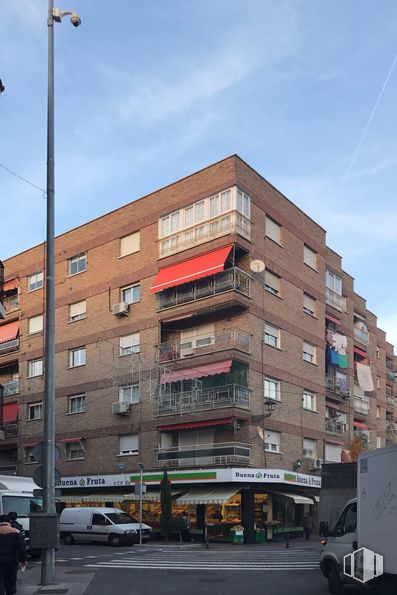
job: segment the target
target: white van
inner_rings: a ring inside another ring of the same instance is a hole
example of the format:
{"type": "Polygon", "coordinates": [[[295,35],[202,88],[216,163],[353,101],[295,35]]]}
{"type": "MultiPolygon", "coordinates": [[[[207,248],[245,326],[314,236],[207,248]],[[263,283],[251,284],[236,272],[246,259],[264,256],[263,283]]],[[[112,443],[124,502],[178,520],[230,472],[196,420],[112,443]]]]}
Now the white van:
{"type": "MultiPolygon", "coordinates": [[[[66,545],[70,545],[78,541],[97,541],[107,543],[114,546],[121,545],[129,545],[139,542],[139,537],[140,525],[135,519],[128,514],[117,508],[100,507],[96,508],[92,507],[79,507],[75,508],[67,508],[62,511],[60,519],[60,535],[66,545]]],[[[152,530],[150,526],[142,523],[142,542],[146,541],[150,538],[152,530]]]]}

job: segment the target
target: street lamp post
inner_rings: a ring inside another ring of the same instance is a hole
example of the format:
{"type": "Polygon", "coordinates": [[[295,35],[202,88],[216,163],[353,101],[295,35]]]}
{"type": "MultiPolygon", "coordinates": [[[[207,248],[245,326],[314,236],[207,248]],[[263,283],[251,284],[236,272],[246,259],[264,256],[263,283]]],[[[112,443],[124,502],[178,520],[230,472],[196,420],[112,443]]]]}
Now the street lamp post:
{"type": "Polygon", "coordinates": [[[140,490],[139,511],[139,532],[140,530],[139,537],[139,544],[142,545],[142,520],[143,498],[143,475],[144,465],[143,463],[139,463],[140,475],[140,490]]]}
{"type": "MultiPolygon", "coordinates": [[[[52,0],[48,1],[48,90],[47,113],[47,187],[46,191],[47,205],[46,252],[46,295],[45,318],[45,378],[44,401],[44,424],[43,491],[43,506],[45,515],[52,518],[56,512],[55,505],[55,265],[54,250],[55,228],[54,206],[55,192],[54,145],[54,34],[53,30],[54,22],[60,22],[62,17],[67,14],[71,16],[71,21],[74,26],[78,26],[81,22],[79,17],[73,12],[54,9],[52,0]]],[[[55,583],[55,548],[42,549],[41,585],[49,585],[55,583]]]]}

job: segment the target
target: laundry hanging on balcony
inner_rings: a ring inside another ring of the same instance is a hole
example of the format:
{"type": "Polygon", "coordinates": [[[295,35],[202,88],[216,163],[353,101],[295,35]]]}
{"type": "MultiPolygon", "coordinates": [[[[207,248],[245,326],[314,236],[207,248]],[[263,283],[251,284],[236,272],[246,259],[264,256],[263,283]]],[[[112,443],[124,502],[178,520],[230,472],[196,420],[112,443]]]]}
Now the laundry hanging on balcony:
{"type": "Polygon", "coordinates": [[[359,384],[360,388],[366,392],[370,392],[374,391],[374,385],[370,366],[362,364],[357,362],[356,364],[358,384],[359,384]]]}
{"type": "Polygon", "coordinates": [[[327,330],[326,339],[327,343],[327,347],[326,354],[328,364],[335,365],[343,369],[348,368],[348,360],[346,351],[348,346],[347,337],[344,335],[327,330]]]}

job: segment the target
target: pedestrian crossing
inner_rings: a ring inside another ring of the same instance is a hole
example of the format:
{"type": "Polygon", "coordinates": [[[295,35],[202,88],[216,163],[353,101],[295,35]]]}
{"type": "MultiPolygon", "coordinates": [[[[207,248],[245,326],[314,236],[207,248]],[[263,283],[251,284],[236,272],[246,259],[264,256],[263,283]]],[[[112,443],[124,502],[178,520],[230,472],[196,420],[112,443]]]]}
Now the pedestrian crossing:
{"type": "Polygon", "coordinates": [[[225,571],[274,571],[319,570],[319,554],[318,549],[308,550],[298,550],[256,551],[233,551],[211,550],[182,551],[178,550],[171,551],[159,550],[148,552],[141,551],[133,554],[127,553],[125,557],[121,556],[108,560],[102,560],[95,563],[88,563],[84,565],[89,568],[116,569],[145,569],[168,570],[199,571],[204,570],[225,571]]]}

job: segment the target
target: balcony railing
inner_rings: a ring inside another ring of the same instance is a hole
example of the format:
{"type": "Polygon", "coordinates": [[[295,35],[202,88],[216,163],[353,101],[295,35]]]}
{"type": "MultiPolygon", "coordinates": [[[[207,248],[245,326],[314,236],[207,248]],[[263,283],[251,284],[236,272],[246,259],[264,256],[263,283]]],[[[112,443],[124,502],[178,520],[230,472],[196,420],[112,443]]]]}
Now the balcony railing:
{"type": "Polygon", "coordinates": [[[358,328],[354,327],[354,336],[356,340],[364,344],[368,344],[369,342],[369,333],[362,330],[358,328]]]}
{"type": "Polygon", "coordinates": [[[346,298],[340,295],[331,289],[327,287],[326,288],[326,303],[336,309],[342,312],[346,312],[346,298]]]}
{"type": "Polygon", "coordinates": [[[354,430],[354,436],[358,438],[361,442],[364,448],[368,450],[369,444],[369,431],[367,430],[354,430]]]}
{"type": "Polygon", "coordinates": [[[198,392],[193,390],[184,392],[159,395],[157,399],[157,414],[162,415],[177,413],[185,413],[199,410],[223,408],[228,407],[240,407],[248,409],[250,405],[250,400],[249,389],[235,384],[221,386],[208,388],[204,391],[198,392]]]}
{"type": "Polygon", "coordinates": [[[390,395],[386,394],[386,401],[387,405],[392,406],[390,407],[395,407],[396,405],[396,398],[392,395],[390,395]]]}
{"type": "Polygon", "coordinates": [[[327,374],[325,381],[326,385],[326,389],[332,392],[338,393],[344,396],[348,396],[350,394],[349,390],[347,376],[346,378],[342,378],[334,376],[328,376],[327,374]]]}
{"type": "Polygon", "coordinates": [[[244,237],[249,240],[251,233],[251,224],[249,220],[240,213],[233,211],[199,224],[187,230],[176,233],[159,241],[159,256],[162,258],[179,252],[231,233],[236,233],[244,237]]]}
{"type": "Polygon", "coordinates": [[[245,295],[250,296],[250,276],[246,273],[236,267],[226,270],[218,274],[167,290],[158,294],[158,306],[160,310],[187,303],[207,297],[226,292],[231,290],[235,290],[245,295]]]}
{"type": "Polygon", "coordinates": [[[386,420],[386,431],[388,434],[392,434],[397,433],[397,425],[394,421],[388,420],[386,420]]]}
{"type": "Polygon", "coordinates": [[[249,463],[251,448],[249,444],[234,442],[221,442],[223,443],[208,444],[190,445],[158,449],[157,459],[159,463],[170,467],[204,465],[223,465],[235,463],[249,463]]]}
{"type": "Polygon", "coordinates": [[[345,433],[346,431],[346,423],[338,420],[329,418],[325,420],[325,431],[329,433],[341,435],[345,433]]]}
{"type": "Polygon", "coordinates": [[[1,343],[0,344],[0,355],[2,355],[8,352],[10,352],[15,351],[19,349],[19,338],[17,338],[12,340],[1,343]]]}
{"type": "Polygon", "coordinates": [[[386,376],[387,380],[394,381],[396,377],[396,373],[393,371],[389,369],[386,369],[386,376]]]}
{"type": "Polygon", "coordinates": [[[5,396],[9,396],[14,395],[19,393],[19,379],[16,379],[11,381],[0,383],[3,387],[3,395],[5,396]]]}
{"type": "Polygon", "coordinates": [[[3,424],[2,428],[4,431],[4,435],[5,439],[15,437],[18,435],[18,424],[17,422],[13,422],[11,423],[7,423],[3,424]]]}
{"type": "Polygon", "coordinates": [[[370,406],[369,402],[363,400],[358,397],[354,397],[354,411],[363,415],[368,415],[369,410],[370,406]]]}
{"type": "Polygon", "coordinates": [[[6,311],[10,311],[19,308],[19,296],[20,295],[16,294],[4,298],[3,300],[3,304],[5,308],[6,311]]]}
{"type": "Polygon", "coordinates": [[[183,359],[188,357],[216,352],[228,349],[237,349],[250,354],[250,335],[242,330],[234,328],[235,329],[226,330],[215,332],[212,336],[208,336],[208,333],[203,335],[196,335],[191,340],[183,342],[167,342],[159,344],[159,362],[162,363],[174,360],[183,359]]]}

